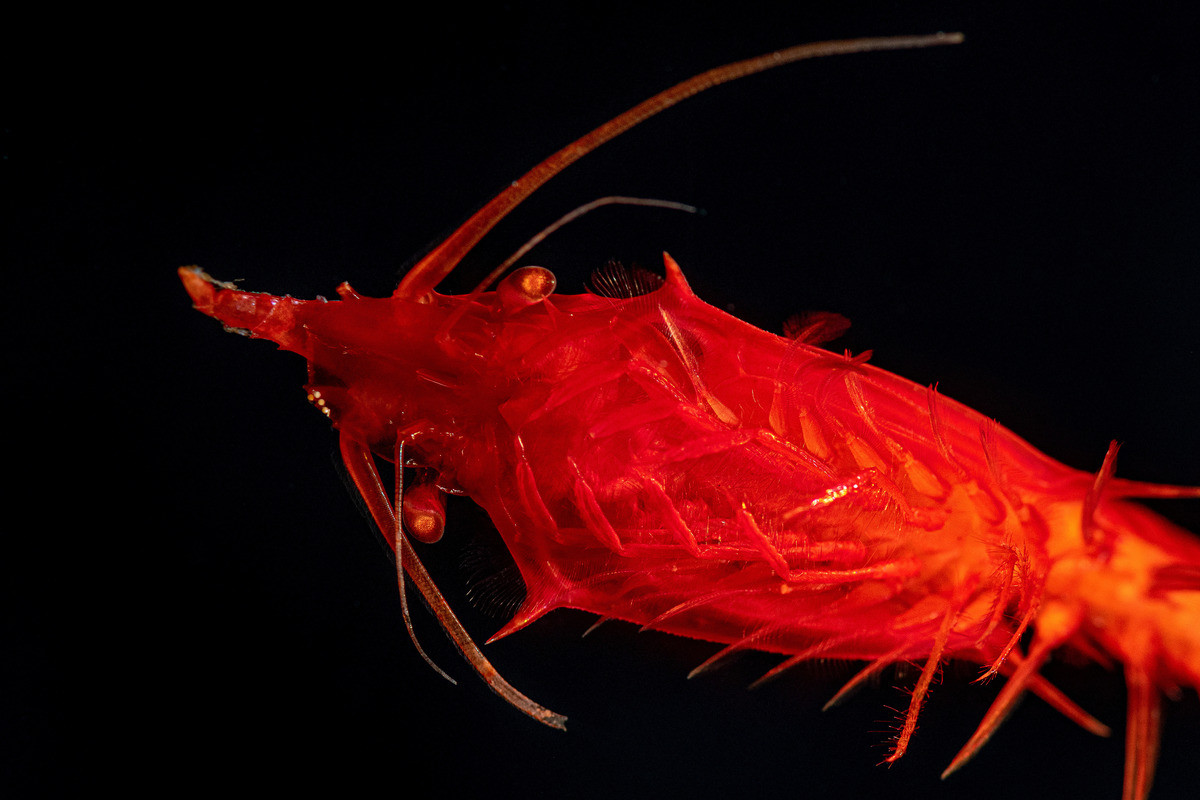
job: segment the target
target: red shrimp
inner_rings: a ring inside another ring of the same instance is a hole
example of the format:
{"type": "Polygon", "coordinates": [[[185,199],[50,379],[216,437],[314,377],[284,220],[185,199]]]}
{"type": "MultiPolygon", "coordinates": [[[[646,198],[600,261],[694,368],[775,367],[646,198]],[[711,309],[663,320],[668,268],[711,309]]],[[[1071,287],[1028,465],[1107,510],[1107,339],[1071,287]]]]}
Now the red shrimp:
{"type": "Polygon", "coordinates": [[[451,638],[491,688],[523,712],[558,729],[566,719],[525,697],[500,676],[457,620],[406,537],[437,542],[445,526],[445,493],[465,493],[488,512],[528,587],[524,603],[493,640],[520,630],[555,608],[572,608],[726,646],[700,669],[731,653],[751,648],[787,656],[767,677],[817,657],[867,662],[834,700],[895,663],[923,665],[885,761],[904,756],[938,668],[953,658],[1008,678],[977,730],[946,769],[946,776],[972,758],[1028,690],[1094,734],[1109,730],[1040,676],[1040,667],[1060,647],[1123,665],[1129,693],[1124,798],[1146,798],[1157,758],[1161,694],[1200,685],[1200,541],[1129,498],[1200,497],[1200,489],[1143,483],[1116,477],[1115,441],[1094,474],[1063,466],[975,410],[852,356],[820,348],[848,324],[834,313],[791,320],[783,338],[755,328],[699,300],[670,256],[664,254],[665,278],[616,267],[597,272],[591,294],[557,295],[554,275],[541,267],[521,267],[489,290],[504,264],[469,295],[443,295],[434,290],[484,234],[522,200],[573,161],[655,113],[710,86],[789,62],[825,55],[958,43],[957,33],[808,44],[709,71],[651,98],[548,158],[482,208],[406,275],[390,298],[366,298],[342,283],[338,300],[303,300],[242,291],[189,266],[179,272],[196,308],[246,336],[268,339],[308,360],[307,397],[337,429],[344,464],[395,555],[406,623],[405,581],[416,585],[451,638]],[[385,488],[376,459],[395,463],[395,487],[385,488]]]}

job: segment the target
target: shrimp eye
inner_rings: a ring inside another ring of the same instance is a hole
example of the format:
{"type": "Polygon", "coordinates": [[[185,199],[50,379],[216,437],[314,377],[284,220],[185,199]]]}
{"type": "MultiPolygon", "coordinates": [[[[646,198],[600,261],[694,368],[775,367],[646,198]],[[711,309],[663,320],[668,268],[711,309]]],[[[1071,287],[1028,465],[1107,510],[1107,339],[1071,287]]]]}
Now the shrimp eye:
{"type": "Polygon", "coordinates": [[[416,540],[429,544],[435,543],[441,539],[444,531],[444,520],[434,514],[420,513],[412,513],[410,509],[406,509],[405,520],[408,529],[416,540]]]}
{"type": "Polygon", "coordinates": [[[442,537],[445,525],[445,510],[444,497],[433,481],[432,475],[425,475],[413,483],[406,489],[402,503],[402,511],[404,526],[414,538],[421,542],[429,544],[439,541],[442,537]]]}
{"type": "Polygon", "coordinates": [[[556,279],[553,273],[546,268],[534,266],[526,266],[515,271],[502,280],[497,290],[501,306],[505,312],[511,314],[543,300],[555,291],[556,279]]]}

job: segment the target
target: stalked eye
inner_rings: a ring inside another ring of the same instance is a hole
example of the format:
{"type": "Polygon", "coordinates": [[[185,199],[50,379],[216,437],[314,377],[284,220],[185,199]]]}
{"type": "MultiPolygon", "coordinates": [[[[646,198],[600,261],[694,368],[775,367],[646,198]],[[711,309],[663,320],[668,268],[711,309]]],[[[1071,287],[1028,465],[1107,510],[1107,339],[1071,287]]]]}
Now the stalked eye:
{"type": "Polygon", "coordinates": [[[526,266],[515,271],[503,279],[497,289],[499,300],[505,312],[511,314],[543,300],[555,291],[556,279],[553,273],[546,268],[534,266],[526,266]]]}
{"type": "Polygon", "coordinates": [[[418,470],[418,475],[404,490],[402,505],[402,514],[405,527],[415,539],[428,544],[435,543],[441,539],[444,531],[446,514],[444,497],[435,482],[436,474],[430,470],[418,470]]]}

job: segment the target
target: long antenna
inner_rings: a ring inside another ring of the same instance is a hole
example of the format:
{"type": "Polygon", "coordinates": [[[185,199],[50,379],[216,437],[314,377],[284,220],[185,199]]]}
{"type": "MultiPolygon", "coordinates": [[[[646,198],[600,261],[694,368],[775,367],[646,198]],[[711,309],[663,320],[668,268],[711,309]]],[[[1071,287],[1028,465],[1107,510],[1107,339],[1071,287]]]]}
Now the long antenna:
{"type": "Polygon", "coordinates": [[[683,100],[715,86],[776,67],[802,60],[833,55],[957,44],[963,41],[962,33],[937,33],[932,35],[850,39],[800,45],[708,70],[653,96],[561,149],[530,170],[480,209],[444,241],[424,257],[403,277],[393,296],[417,299],[427,295],[454,269],[465,255],[501,220],[515,207],[553,177],[578,159],[636,125],[683,100]]]}

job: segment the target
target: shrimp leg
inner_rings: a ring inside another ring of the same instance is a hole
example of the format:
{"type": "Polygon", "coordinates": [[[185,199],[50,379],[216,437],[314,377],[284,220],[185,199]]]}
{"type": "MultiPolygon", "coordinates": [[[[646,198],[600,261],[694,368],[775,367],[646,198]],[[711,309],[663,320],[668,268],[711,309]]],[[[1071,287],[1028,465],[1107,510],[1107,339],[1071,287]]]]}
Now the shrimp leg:
{"type": "Polygon", "coordinates": [[[443,628],[469,663],[493,691],[517,709],[534,719],[556,729],[565,730],[566,717],[553,712],[531,700],[508,683],[482,653],[455,615],[401,530],[398,516],[384,488],[369,449],[342,433],[338,441],[344,464],[377,525],[395,549],[397,561],[422,594],[443,628]]]}

